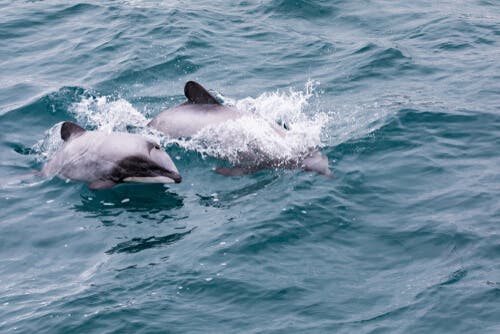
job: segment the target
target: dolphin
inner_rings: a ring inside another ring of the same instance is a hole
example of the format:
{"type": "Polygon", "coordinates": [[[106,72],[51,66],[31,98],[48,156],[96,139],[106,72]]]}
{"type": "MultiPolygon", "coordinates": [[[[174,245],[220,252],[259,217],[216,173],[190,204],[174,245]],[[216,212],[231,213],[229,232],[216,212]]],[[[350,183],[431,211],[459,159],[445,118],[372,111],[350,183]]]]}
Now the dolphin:
{"type": "MultiPolygon", "coordinates": [[[[230,120],[236,120],[247,115],[236,108],[232,106],[223,105],[199,83],[193,81],[189,81],[185,84],[184,93],[187,101],[162,112],[149,122],[148,126],[160,131],[169,136],[175,138],[187,138],[191,137],[207,126],[212,126],[222,124],[230,120]]],[[[217,173],[228,176],[237,176],[252,173],[265,168],[300,168],[306,171],[312,171],[327,176],[331,176],[327,158],[321,154],[317,149],[312,148],[302,156],[284,161],[270,160],[263,162],[256,158],[255,152],[242,152],[245,162],[239,165],[231,167],[221,167],[215,169],[217,173]]],[[[276,124],[270,124],[278,136],[284,137],[286,134],[287,126],[281,127],[276,124]]]]}
{"type": "Polygon", "coordinates": [[[60,132],[61,137],[64,142],[62,146],[42,169],[41,174],[45,176],[57,176],[68,179],[87,182],[89,188],[94,190],[110,188],[120,183],[127,182],[158,183],[180,183],[182,178],[169,155],[156,143],[140,135],[121,132],[108,133],[100,131],[87,131],[75,123],[65,122],[61,125],[60,132]]]}

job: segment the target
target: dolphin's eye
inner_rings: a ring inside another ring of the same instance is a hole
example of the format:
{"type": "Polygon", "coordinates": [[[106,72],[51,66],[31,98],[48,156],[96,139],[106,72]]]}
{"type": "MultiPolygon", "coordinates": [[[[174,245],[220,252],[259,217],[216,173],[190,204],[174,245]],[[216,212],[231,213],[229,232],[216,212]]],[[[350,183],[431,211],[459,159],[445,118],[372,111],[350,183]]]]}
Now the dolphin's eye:
{"type": "Polygon", "coordinates": [[[153,149],[158,150],[162,149],[161,148],[159,144],[152,142],[147,142],[147,146],[149,151],[151,152],[153,149]]]}

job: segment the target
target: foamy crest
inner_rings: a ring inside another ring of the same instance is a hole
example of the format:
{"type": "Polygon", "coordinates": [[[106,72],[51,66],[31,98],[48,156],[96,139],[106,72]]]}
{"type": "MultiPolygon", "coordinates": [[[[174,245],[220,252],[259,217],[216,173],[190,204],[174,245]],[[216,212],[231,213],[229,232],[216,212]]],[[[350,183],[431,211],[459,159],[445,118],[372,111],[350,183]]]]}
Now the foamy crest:
{"type": "Polygon", "coordinates": [[[240,110],[257,115],[271,122],[275,122],[284,123],[288,125],[295,123],[306,121],[307,122],[311,120],[306,111],[311,99],[316,96],[314,87],[320,83],[310,80],[306,84],[303,91],[297,91],[291,88],[286,91],[265,92],[256,98],[248,97],[238,101],[233,102],[236,107],[240,110]]]}
{"type": "Polygon", "coordinates": [[[105,96],[100,97],[85,97],[79,102],[72,105],[70,110],[80,124],[87,127],[93,127],[99,130],[107,132],[118,131],[126,131],[128,126],[142,127],[146,126],[148,120],[127,101],[123,99],[111,100],[105,96]]]}
{"type": "Polygon", "coordinates": [[[128,5],[135,8],[156,8],[160,7],[161,8],[174,8],[176,4],[176,2],[169,1],[147,0],[122,0],[123,5],[128,5]]]}
{"type": "Polygon", "coordinates": [[[283,161],[297,158],[316,147],[322,146],[321,133],[329,118],[326,113],[318,112],[311,116],[308,112],[309,101],[314,95],[314,83],[310,80],[303,91],[288,90],[265,93],[256,98],[247,97],[241,100],[233,100],[222,97],[226,104],[235,105],[245,116],[235,120],[231,120],[215,126],[207,126],[190,139],[186,140],[175,141],[182,147],[215,157],[226,159],[233,163],[241,163],[245,160],[256,162],[263,160],[283,161]],[[286,124],[287,131],[278,124],[286,124]]]}

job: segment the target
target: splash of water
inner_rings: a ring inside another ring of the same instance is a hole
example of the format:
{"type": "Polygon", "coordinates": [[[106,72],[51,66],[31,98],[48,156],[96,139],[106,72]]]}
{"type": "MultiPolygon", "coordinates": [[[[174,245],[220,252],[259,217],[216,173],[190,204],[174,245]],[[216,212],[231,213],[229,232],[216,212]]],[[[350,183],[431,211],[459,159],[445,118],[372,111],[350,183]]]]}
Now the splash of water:
{"type": "MultiPolygon", "coordinates": [[[[393,107],[400,104],[398,100],[391,97],[384,98],[383,102],[377,101],[351,105],[341,104],[323,111],[316,103],[320,96],[316,89],[319,83],[309,79],[302,90],[289,89],[266,92],[255,98],[251,97],[235,100],[217,93],[218,98],[224,101],[224,104],[235,106],[244,116],[235,120],[230,120],[222,124],[205,127],[190,139],[179,139],[166,137],[162,133],[147,127],[148,119],[125,99],[115,99],[106,96],[98,97],[86,95],[78,102],[71,105],[69,109],[80,125],[87,129],[95,129],[106,132],[119,131],[133,131],[159,142],[164,146],[176,144],[185,149],[198,152],[204,156],[210,156],[227,160],[232,163],[240,163],[244,160],[251,160],[258,163],[265,160],[282,161],[299,158],[313,149],[328,146],[335,146],[352,139],[364,136],[374,131],[384,124],[383,120],[392,113],[393,107]]],[[[39,153],[38,160],[45,160],[58,150],[62,142],[60,138],[60,123],[46,131],[44,138],[33,147],[33,153],[39,153]]]]}
{"type": "Polygon", "coordinates": [[[209,155],[228,160],[233,163],[240,163],[246,159],[250,159],[257,163],[265,160],[283,161],[297,158],[308,152],[313,148],[322,146],[321,135],[323,128],[328,124],[329,114],[322,112],[309,113],[310,100],[316,96],[314,88],[317,83],[308,81],[303,91],[298,91],[291,89],[284,91],[266,92],[256,98],[248,97],[241,100],[233,100],[218,94],[225,104],[233,105],[245,115],[243,117],[212,126],[207,126],[191,138],[186,140],[173,140],[183,148],[197,151],[205,155],[209,155]]]}
{"type": "Polygon", "coordinates": [[[44,132],[44,137],[38,141],[33,145],[31,149],[31,153],[35,158],[36,162],[43,162],[47,160],[55,154],[59,149],[62,145],[63,142],[60,136],[60,131],[62,123],[57,123],[49,129],[44,132]]]}
{"type": "MultiPolygon", "coordinates": [[[[74,103],[70,106],[69,110],[77,121],[77,123],[86,129],[93,129],[109,133],[114,131],[127,132],[129,126],[138,128],[140,133],[156,141],[161,142],[163,141],[161,134],[150,130],[146,130],[146,125],[149,120],[136,109],[127,101],[123,99],[114,100],[105,96],[100,97],[88,96],[84,95],[79,102],[74,103]]],[[[35,156],[37,161],[42,162],[47,160],[57,152],[61,146],[63,142],[60,136],[60,129],[62,123],[58,123],[44,133],[44,137],[35,144],[32,148],[32,152],[35,156]]]]}
{"type": "Polygon", "coordinates": [[[101,97],[83,97],[81,101],[72,105],[70,111],[75,117],[79,123],[88,127],[92,127],[104,132],[121,131],[127,131],[127,126],[145,127],[148,121],[147,118],[138,111],[127,101],[123,99],[111,100],[109,97],[103,96],[101,97]]]}

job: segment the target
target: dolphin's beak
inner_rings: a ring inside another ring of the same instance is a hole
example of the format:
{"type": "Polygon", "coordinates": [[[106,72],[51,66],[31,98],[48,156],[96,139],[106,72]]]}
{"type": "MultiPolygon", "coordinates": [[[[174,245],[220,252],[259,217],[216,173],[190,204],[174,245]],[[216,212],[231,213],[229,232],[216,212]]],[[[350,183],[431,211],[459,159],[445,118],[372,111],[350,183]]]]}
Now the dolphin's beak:
{"type": "Polygon", "coordinates": [[[114,175],[117,179],[121,179],[124,182],[151,183],[181,183],[182,178],[175,166],[171,167],[167,164],[161,165],[152,160],[141,157],[131,157],[122,160],[115,169],[114,175]]]}
{"type": "Polygon", "coordinates": [[[127,177],[123,179],[123,182],[144,183],[166,183],[164,184],[173,183],[179,183],[182,181],[182,177],[177,173],[173,172],[168,172],[170,173],[165,173],[159,174],[155,176],[135,176],[127,177]]]}
{"type": "Polygon", "coordinates": [[[167,170],[163,176],[165,176],[171,179],[176,183],[180,183],[182,180],[182,178],[180,174],[176,172],[167,170]]]}
{"type": "Polygon", "coordinates": [[[182,179],[181,175],[177,172],[172,171],[163,169],[158,173],[154,173],[153,175],[143,176],[135,176],[127,177],[123,179],[124,182],[145,183],[181,183],[182,179]]]}

